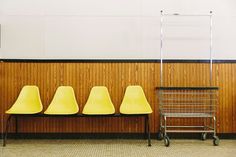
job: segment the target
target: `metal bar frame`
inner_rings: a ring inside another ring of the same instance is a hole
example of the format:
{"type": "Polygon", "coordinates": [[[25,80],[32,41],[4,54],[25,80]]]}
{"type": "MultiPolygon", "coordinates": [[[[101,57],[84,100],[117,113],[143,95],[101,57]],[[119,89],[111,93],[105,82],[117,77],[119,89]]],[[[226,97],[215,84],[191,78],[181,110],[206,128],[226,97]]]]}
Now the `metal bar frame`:
{"type": "Polygon", "coordinates": [[[166,133],[214,133],[214,130],[203,130],[205,131],[201,130],[181,130],[177,129],[179,130],[166,130],[166,133]]]}
{"type": "Polygon", "coordinates": [[[176,125],[172,126],[166,126],[169,128],[190,128],[188,127],[196,128],[200,128],[207,127],[205,125],[201,126],[196,126],[192,125],[188,126],[179,126],[176,125]]]}
{"type": "MultiPolygon", "coordinates": [[[[182,127],[186,128],[191,127],[196,127],[196,126],[167,126],[167,115],[166,117],[165,114],[162,114],[162,106],[164,99],[163,101],[162,94],[165,93],[161,90],[209,90],[210,95],[210,105],[212,105],[213,101],[214,101],[212,95],[214,90],[218,90],[218,87],[213,87],[212,78],[212,73],[213,65],[212,67],[213,62],[212,55],[212,49],[213,45],[212,38],[213,37],[212,30],[213,21],[212,20],[212,12],[211,10],[209,14],[180,14],[176,13],[172,14],[165,14],[161,9],[160,16],[160,87],[156,87],[159,91],[159,104],[160,124],[160,130],[159,128],[160,133],[164,133],[164,136],[166,136],[168,131],[169,132],[188,132],[187,130],[168,130],[168,128],[173,127],[182,127]],[[209,68],[210,74],[209,83],[210,87],[163,87],[164,82],[163,69],[163,21],[165,16],[200,16],[209,17],[210,19],[210,32],[209,37],[210,35],[209,56],[209,68]],[[163,119],[164,121],[164,127],[163,124],[163,119]]],[[[211,117],[202,117],[200,118],[204,118],[204,126],[197,126],[205,129],[202,130],[195,130],[194,132],[207,133],[213,133],[215,138],[216,134],[216,119],[215,114],[211,117]],[[206,122],[207,119],[211,119],[210,122],[210,126],[205,126],[206,122]]],[[[169,118],[189,118],[187,117],[168,117],[169,118]]],[[[193,130],[189,130],[189,132],[192,132],[194,131],[193,130]]],[[[169,146],[169,143],[168,145],[165,146],[169,146]]],[[[199,117],[194,117],[197,118],[199,117]]]]}
{"type": "Polygon", "coordinates": [[[211,12],[210,14],[184,14],[174,13],[172,14],[161,14],[164,16],[211,16],[211,12]]]}
{"type": "Polygon", "coordinates": [[[209,81],[210,85],[211,88],[212,84],[212,63],[213,65],[212,52],[213,43],[212,40],[213,36],[212,31],[213,20],[212,19],[212,11],[210,11],[210,14],[180,14],[176,13],[172,14],[164,14],[162,9],[160,12],[161,17],[160,18],[160,65],[161,63],[160,68],[160,88],[164,87],[163,86],[163,80],[164,82],[163,73],[163,24],[164,16],[206,16],[210,17],[210,45],[209,49],[210,57],[209,55],[210,59],[210,79],[209,81]]]}
{"type": "Polygon", "coordinates": [[[143,117],[144,119],[144,134],[148,141],[148,146],[151,146],[150,128],[149,115],[147,114],[119,114],[101,115],[86,115],[82,114],[64,115],[49,115],[43,114],[39,113],[41,114],[10,114],[8,118],[7,119],[5,131],[3,137],[3,146],[6,146],[7,140],[7,136],[9,129],[10,123],[13,116],[15,119],[15,138],[17,138],[18,130],[18,121],[20,117],[50,117],[63,118],[68,117],[66,118],[71,118],[78,117],[76,118],[83,117],[95,117],[97,118],[112,117],[116,118],[121,117],[143,117]]]}

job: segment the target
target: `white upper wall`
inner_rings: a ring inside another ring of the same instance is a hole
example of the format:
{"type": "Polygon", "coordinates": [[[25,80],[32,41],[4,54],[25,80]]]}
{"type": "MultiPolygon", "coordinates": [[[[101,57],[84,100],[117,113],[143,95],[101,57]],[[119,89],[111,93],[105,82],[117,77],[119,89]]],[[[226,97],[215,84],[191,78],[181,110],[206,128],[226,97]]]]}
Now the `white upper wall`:
{"type": "MultiPolygon", "coordinates": [[[[73,0],[0,0],[1,47],[0,54],[0,58],[52,58],[93,59],[103,58],[120,59],[126,58],[131,59],[156,59],[160,58],[160,10],[164,10],[165,13],[208,14],[211,9],[213,12],[213,57],[216,59],[236,59],[236,47],[234,42],[236,41],[236,0],[180,0],[176,1],[172,0],[73,0]]],[[[164,19],[163,29],[164,33],[163,49],[165,58],[190,59],[205,59],[209,58],[209,18],[201,17],[168,17],[164,19]]]]}

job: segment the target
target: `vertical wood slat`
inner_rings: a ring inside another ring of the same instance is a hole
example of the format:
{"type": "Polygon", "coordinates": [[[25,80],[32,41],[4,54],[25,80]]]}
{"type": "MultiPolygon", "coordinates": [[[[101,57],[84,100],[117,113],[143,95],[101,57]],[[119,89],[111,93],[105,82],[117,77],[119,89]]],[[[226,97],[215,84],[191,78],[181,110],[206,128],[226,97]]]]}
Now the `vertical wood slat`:
{"type": "MultiPolygon", "coordinates": [[[[159,119],[158,98],[156,94],[155,87],[160,85],[160,63],[69,63],[21,63],[0,63],[0,112],[4,118],[4,123],[0,123],[2,129],[7,117],[4,113],[14,102],[23,86],[29,84],[34,84],[39,86],[42,100],[45,110],[52,99],[56,89],[60,85],[69,85],[74,88],[76,96],[81,112],[90,92],[91,88],[96,85],[104,85],[108,87],[113,102],[117,113],[119,113],[119,107],[122,101],[125,89],[129,85],[138,84],[142,86],[154,112],[151,116],[151,132],[157,132],[159,125],[159,119]]],[[[66,118],[62,119],[54,118],[35,118],[35,120],[27,118],[22,118],[19,122],[19,131],[22,132],[107,132],[143,132],[143,121],[139,118],[66,118]]],[[[219,106],[217,112],[217,131],[223,133],[236,133],[236,103],[236,87],[236,75],[235,73],[236,63],[215,63],[213,67],[213,86],[220,86],[219,97],[219,106]]],[[[209,69],[207,63],[164,63],[164,86],[209,86],[209,69]]],[[[186,119],[184,120],[175,120],[171,123],[187,123],[186,119]]],[[[192,119],[190,124],[200,123],[200,121],[192,119]]],[[[15,127],[11,127],[10,130],[13,131],[15,127]]]]}

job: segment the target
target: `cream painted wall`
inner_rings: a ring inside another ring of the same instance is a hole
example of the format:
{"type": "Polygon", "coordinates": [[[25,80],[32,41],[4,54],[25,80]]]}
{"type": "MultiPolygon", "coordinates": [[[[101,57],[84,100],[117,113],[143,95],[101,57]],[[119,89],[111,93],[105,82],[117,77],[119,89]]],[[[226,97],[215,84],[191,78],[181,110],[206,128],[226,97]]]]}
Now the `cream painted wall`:
{"type": "MultiPolygon", "coordinates": [[[[158,59],[160,56],[160,9],[168,13],[208,14],[211,9],[213,12],[213,56],[216,59],[236,59],[236,49],[235,45],[236,37],[236,0],[131,0],[0,0],[0,14],[1,34],[2,38],[0,52],[1,58],[62,58],[93,59],[104,58],[121,59],[125,58],[132,59],[158,59]]],[[[209,19],[197,17],[181,17],[169,18],[164,18],[164,57],[169,58],[192,59],[205,59],[209,58],[209,19]]]]}

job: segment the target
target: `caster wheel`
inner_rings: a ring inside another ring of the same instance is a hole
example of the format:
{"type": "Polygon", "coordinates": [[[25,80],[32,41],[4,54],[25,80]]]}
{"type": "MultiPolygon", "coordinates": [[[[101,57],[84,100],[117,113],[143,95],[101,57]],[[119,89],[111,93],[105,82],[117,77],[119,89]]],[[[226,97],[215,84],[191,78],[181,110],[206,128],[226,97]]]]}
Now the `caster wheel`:
{"type": "Polygon", "coordinates": [[[167,148],[170,144],[170,140],[168,136],[164,136],[164,143],[167,148]]]}
{"type": "Polygon", "coordinates": [[[201,134],[201,138],[204,142],[205,141],[207,137],[207,133],[203,133],[201,134]]]}
{"type": "Polygon", "coordinates": [[[159,132],[158,135],[158,140],[163,140],[164,136],[162,132],[159,132]]]}
{"type": "Polygon", "coordinates": [[[213,144],[214,146],[218,146],[220,141],[218,137],[217,136],[213,136],[213,144]]]}

